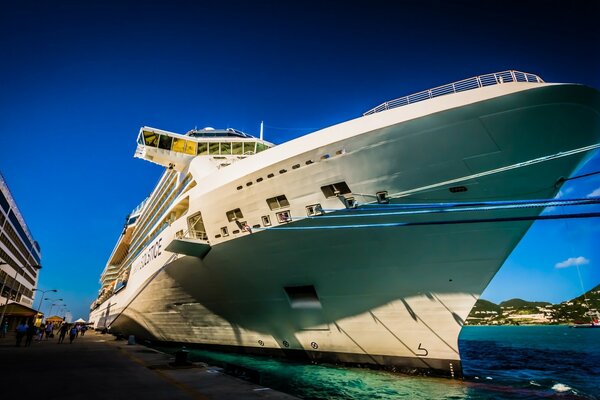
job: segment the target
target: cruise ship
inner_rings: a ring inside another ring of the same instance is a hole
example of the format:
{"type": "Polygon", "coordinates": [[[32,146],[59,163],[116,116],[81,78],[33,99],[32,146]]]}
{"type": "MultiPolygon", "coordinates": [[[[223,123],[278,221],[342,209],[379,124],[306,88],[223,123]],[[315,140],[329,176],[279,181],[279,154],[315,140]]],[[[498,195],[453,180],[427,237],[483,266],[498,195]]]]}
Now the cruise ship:
{"type": "Polygon", "coordinates": [[[96,328],[155,341],[199,346],[218,350],[260,354],[459,378],[463,376],[457,338],[473,305],[535,220],[553,217],[542,212],[552,201],[564,183],[600,145],[600,92],[582,85],[546,83],[537,75],[512,70],[473,77],[383,103],[356,118],[317,131],[276,146],[263,139],[262,128],[257,138],[235,129],[196,129],[180,134],[144,126],[139,131],[135,156],[165,168],[154,190],[130,214],[103,271],[99,296],[92,304],[90,318],[96,328]]]}

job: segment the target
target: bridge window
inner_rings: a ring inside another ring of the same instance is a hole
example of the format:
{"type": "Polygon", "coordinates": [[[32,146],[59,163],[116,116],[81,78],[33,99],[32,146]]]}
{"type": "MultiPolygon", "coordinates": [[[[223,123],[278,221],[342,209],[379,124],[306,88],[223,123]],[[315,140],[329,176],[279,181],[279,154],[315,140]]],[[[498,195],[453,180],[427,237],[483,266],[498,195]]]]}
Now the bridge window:
{"type": "Polygon", "coordinates": [[[185,142],[187,142],[183,139],[175,138],[174,137],[172,147],[172,151],[183,153],[185,148],[185,142]]]}
{"type": "Polygon", "coordinates": [[[243,154],[243,146],[241,142],[236,142],[232,143],[232,154],[237,155],[239,155],[243,154]]]}
{"type": "Polygon", "coordinates": [[[157,147],[158,141],[158,136],[156,133],[148,131],[144,131],[143,133],[144,137],[144,141],[145,145],[155,147],[157,147]]]}
{"type": "Polygon", "coordinates": [[[224,142],[220,144],[220,147],[221,155],[230,155],[231,153],[231,143],[224,142]]]}
{"type": "Polygon", "coordinates": [[[208,155],[208,144],[206,143],[198,143],[198,150],[197,154],[200,155],[208,155]]]}
{"type": "Polygon", "coordinates": [[[256,153],[266,150],[268,148],[265,144],[261,143],[257,143],[256,153]]]}
{"type": "Polygon", "coordinates": [[[161,135],[159,140],[158,147],[162,149],[169,150],[171,150],[171,147],[173,138],[169,136],[165,135],[161,135]]]}
{"type": "Polygon", "coordinates": [[[274,210],[286,207],[289,207],[290,204],[285,195],[282,195],[266,199],[266,201],[268,205],[271,210],[274,210]]]}
{"type": "Polygon", "coordinates": [[[212,155],[219,155],[219,143],[210,143],[209,146],[209,154],[212,155]]]}
{"type": "Polygon", "coordinates": [[[253,142],[244,142],[243,145],[243,154],[254,154],[255,150],[255,143],[253,142]]]}
{"type": "Polygon", "coordinates": [[[195,142],[190,141],[186,141],[185,152],[187,154],[192,155],[196,155],[197,151],[197,143],[195,142]]]}

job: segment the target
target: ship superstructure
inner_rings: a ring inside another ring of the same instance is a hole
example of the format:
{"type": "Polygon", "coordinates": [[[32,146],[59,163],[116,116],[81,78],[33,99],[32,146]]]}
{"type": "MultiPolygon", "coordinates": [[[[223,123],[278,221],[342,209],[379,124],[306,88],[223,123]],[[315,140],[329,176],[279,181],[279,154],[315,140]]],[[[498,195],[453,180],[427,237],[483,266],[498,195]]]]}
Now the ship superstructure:
{"type": "Polygon", "coordinates": [[[359,118],[335,125],[277,146],[234,129],[195,129],[183,135],[147,127],[140,128],[135,156],[166,167],[153,193],[130,214],[102,275],[100,297],[92,304],[91,319],[97,326],[154,340],[187,343],[224,349],[305,358],[311,360],[373,365],[402,371],[434,373],[456,377],[461,375],[457,338],[468,313],[483,290],[548,202],[558,191],[562,183],[600,143],[600,96],[596,90],[579,85],[547,84],[534,74],[507,71],[471,78],[382,104],[359,118]]]}

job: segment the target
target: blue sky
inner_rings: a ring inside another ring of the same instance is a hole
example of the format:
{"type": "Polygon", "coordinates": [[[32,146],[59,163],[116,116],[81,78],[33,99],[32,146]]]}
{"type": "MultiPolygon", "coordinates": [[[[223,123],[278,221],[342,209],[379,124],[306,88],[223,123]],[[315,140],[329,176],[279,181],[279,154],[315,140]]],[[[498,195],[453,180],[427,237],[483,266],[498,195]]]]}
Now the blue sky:
{"type": "MultiPolygon", "coordinates": [[[[88,306],[98,291],[98,278],[120,232],[126,215],[150,192],[161,174],[161,167],[133,158],[136,134],[142,124],[182,133],[196,126],[234,127],[256,135],[263,119],[266,139],[277,143],[356,116],[386,100],[483,73],[512,69],[537,73],[547,81],[583,83],[600,89],[600,30],[590,28],[596,26],[594,1],[524,1],[510,7],[506,2],[455,1],[365,1],[355,2],[275,1],[232,2],[72,0],[0,2],[0,167],[43,254],[40,289],[57,288],[75,317],[87,317],[88,306]]],[[[561,222],[537,222],[483,295],[494,302],[516,297],[538,300],[561,301],[582,293],[575,267],[555,267],[569,258],[577,259],[585,288],[599,284],[598,220],[561,222]]],[[[600,187],[600,176],[570,183],[565,197],[584,197],[600,187]]],[[[587,164],[586,171],[600,170],[598,155],[587,164]]]]}

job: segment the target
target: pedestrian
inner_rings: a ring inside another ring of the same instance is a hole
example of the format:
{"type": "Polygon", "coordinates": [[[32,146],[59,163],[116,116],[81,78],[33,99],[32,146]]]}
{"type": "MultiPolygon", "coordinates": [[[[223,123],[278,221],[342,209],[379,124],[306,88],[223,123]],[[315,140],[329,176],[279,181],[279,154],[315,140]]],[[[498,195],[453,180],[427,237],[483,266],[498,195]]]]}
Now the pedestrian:
{"type": "Polygon", "coordinates": [[[16,331],[16,347],[20,347],[22,340],[25,335],[27,331],[27,325],[23,322],[22,322],[17,326],[16,331]]]}
{"type": "Polygon", "coordinates": [[[26,347],[30,346],[34,336],[36,335],[37,331],[37,329],[34,324],[32,320],[30,320],[26,332],[26,341],[25,345],[26,347]]]}
{"type": "Polygon", "coordinates": [[[84,325],[81,328],[80,333],[81,331],[81,336],[83,337],[88,328],[86,327],[88,326],[84,325]]]}
{"type": "Polygon", "coordinates": [[[70,329],[70,344],[72,344],[72,343],[75,338],[77,334],[77,329],[75,325],[70,329]]]}
{"type": "Polygon", "coordinates": [[[65,337],[67,332],[69,331],[69,327],[68,324],[64,323],[60,328],[59,333],[59,337],[58,342],[59,344],[63,343],[65,337]]]}
{"type": "Polygon", "coordinates": [[[40,328],[39,328],[37,341],[41,341],[43,338],[45,331],[45,325],[43,322],[40,324],[40,328]]]}
{"type": "Polygon", "coordinates": [[[7,332],[8,332],[8,321],[5,319],[2,324],[0,328],[0,337],[5,337],[7,332]]]}
{"type": "Polygon", "coordinates": [[[46,335],[46,340],[47,340],[53,336],[53,323],[51,322],[47,324],[45,329],[46,335]]]}

